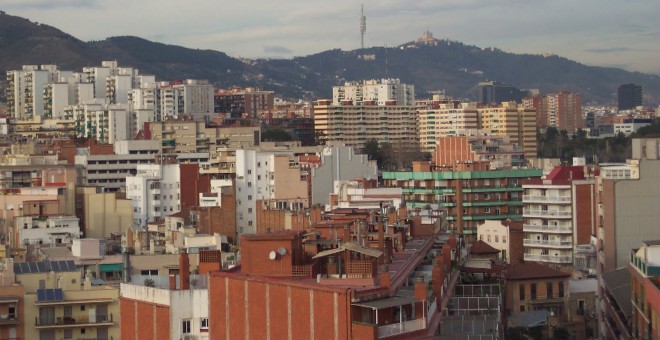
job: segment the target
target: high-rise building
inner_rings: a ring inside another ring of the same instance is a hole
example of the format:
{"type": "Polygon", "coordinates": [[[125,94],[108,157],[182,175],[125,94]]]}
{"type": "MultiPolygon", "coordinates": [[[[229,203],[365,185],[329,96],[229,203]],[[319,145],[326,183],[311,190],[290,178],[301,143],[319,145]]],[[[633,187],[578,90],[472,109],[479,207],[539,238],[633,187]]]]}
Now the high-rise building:
{"type": "Polygon", "coordinates": [[[535,125],[536,115],[536,110],[519,107],[513,102],[504,102],[500,106],[494,107],[477,108],[480,129],[486,131],[489,135],[506,137],[512,142],[517,144],[523,148],[524,156],[531,159],[537,155],[537,130],[535,125]]]}
{"type": "Polygon", "coordinates": [[[567,270],[573,269],[574,260],[573,251],[578,245],[589,245],[595,229],[595,214],[592,208],[595,204],[594,181],[582,166],[557,166],[543,179],[533,179],[523,183],[524,194],[523,199],[523,215],[524,221],[523,228],[525,235],[523,243],[525,250],[524,258],[526,262],[537,262],[559,266],[567,270]]]}
{"type": "Polygon", "coordinates": [[[571,132],[584,127],[584,120],[582,116],[582,96],[583,95],[562,90],[557,93],[547,95],[543,98],[542,105],[543,116],[548,117],[547,126],[555,127],[560,131],[564,130],[571,132]]]}
{"type": "Polygon", "coordinates": [[[261,90],[253,88],[234,88],[227,90],[219,90],[214,93],[214,113],[226,113],[231,118],[241,118],[244,114],[250,118],[258,118],[273,110],[274,106],[274,92],[261,90]]]}
{"type": "Polygon", "coordinates": [[[22,70],[17,70],[7,71],[7,85],[6,89],[7,105],[7,112],[11,118],[22,120],[30,120],[34,117],[40,117],[44,115],[44,90],[49,83],[58,81],[58,73],[57,66],[53,65],[24,65],[22,70]]]}
{"type": "Polygon", "coordinates": [[[618,87],[618,110],[630,110],[643,105],[643,94],[642,87],[638,85],[632,84],[623,84],[618,87]]]}
{"type": "Polygon", "coordinates": [[[333,100],[318,100],[314,106],[314,114],[315,130],[321,132],[325,135],[327,143],[342,143],[347,146],[362,148],[367,141],[374,139],[381,143],[390,143],[396,148],[411,148],[418,144],[417,123],[417,114],[414,99],[414,85],[401,84],[398,79],[364,81],[360,83],[348,83],[344,86],[333,87],[333,100]]]}
{"type": "Polygon", "coordinates": [[[493,81],[479,82],[479,94],[480,96],[479,101],[483,104],[489,105],[492,104],[498,104],[511,101],[520,102],[529,92],[521,90],[511,85],[493,81]]]}

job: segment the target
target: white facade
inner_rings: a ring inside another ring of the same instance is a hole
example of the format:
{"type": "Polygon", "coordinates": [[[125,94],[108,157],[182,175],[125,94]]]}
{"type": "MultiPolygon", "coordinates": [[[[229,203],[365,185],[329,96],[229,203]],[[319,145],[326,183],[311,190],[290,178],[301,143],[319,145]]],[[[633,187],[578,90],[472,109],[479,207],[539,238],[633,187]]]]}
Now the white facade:
{"type": "Polygon", "coordinates": [[[44,217],[20,216],[15,219],[20,245],[48,245],[71,244],[73,240],[81,237],[81,233],[79,225],[79,219],[74,216],[56,216],[44,217]]]}
{"type": "Polygon", "coordinates": [[[326,205],[326,212],[336,208],[374,209],[379,209],[382,205],[392,207],[400,207],[403,200],[403,188],[370,188],[366,189],[360,186],[360,181],[334,181],[334,193],[338,199],[337,206],[331,207],[326,205]]]}
{"type": "Polygon", "coordinates": [[[415,101],[414,92],[414,85],[406,84],[402,84],[399,79],[382,79],[380,80],[367,80],[360,82],[348,82],[341,86],[333,86],[333,105],[339,105],[344,101],[350,101],[356,103],[367,101],[374,101],[379,105],[386,105],[387,102],[395,101],[398,106],[413,106],[415,101]]]}
{"type": "Polygon", "coordinates": [[[256,200],[262,200],[269,199],[272,190],[274,190],[274,181],[270,179],[274,175],[274,153],[251,150],[236,150],[236,157],[236,223],[239,235],[256,233],[256,200]]]}
{"type": "Polygon", "coordinates": [[[529,185],[523,185],[524,192],[523,199],[523,216],[524,220],[523,229],[525,236],[523,243],[525,249],[524,260],[552,264],[573,265],[574,234],[575,230],[573,220],[573,202],[572,188],[571,184],[563,185],[543,184],[529,185]]]}
{"type": "Polygon", "coordinates": [[[179,212],[181,208],[180,201],[180,170],[178,164],[139,164],[137,167],[137,175],[126,177],[126,187],[127,197],[133,201],[134,215],[134,224],[140,226],[145,226],[149,223],[174,213],[179,212]]]}
{"type": "Polygon", "coordinates": [[[214,90],[213,85],[194,80],[187,80],[185,84],[177,85],[173,86],[183,90],[181,94],[183,99],[183,114],[210,114],[214,112],[214,90]]]}
{"type": "Polygon", "coordinates": [[[22,70],[17,70],[7,71],[7,110],[9,115],[13,118],[23,120],[29,120],[35,117],[39,117],[43,116],[44,110],[44,90],[49,83],[58,81],[58,74],[57,67],[53,65],[24,65],[22,70]]]}

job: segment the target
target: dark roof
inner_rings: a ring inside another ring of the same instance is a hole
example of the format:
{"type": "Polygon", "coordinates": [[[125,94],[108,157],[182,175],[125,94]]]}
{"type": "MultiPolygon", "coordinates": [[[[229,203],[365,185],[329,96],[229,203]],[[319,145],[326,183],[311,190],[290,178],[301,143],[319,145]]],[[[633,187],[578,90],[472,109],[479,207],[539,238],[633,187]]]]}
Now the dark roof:
{"type": "Polygon", "coordinates": [[[481,254],[485,255],[489,254],[493,254],[500,253],[500,250],[497,249],[491,246],[487,243],[482,240],[478,240],[478,241],[474,243],[470,249],[469,253],[477,255],[481,254]]]}
{"type": "Polygon", "coordinates": [[[537,279],[570,277],[571,273],[566,273],[538,263],[522,263],[518,264],[513,264],[507,265],[506,272],[506,280],[526,280],[537,279]]]}
{"type": "Polygon", "coordinates": [[[610,293],[618,305],[620,310],[624,313],[627,318],[630,319],[632,311],[631,294],[631,275],[627,267],[625,267],[603,274],[603,280],[607,289],[610,293]]]}

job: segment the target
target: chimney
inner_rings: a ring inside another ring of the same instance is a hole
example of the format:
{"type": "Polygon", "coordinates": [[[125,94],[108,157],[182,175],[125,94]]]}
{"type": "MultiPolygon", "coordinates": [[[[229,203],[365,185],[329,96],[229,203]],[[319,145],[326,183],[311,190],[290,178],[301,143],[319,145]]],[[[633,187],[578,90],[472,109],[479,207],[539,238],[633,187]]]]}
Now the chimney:
{"type": "Polygon", "coordinates": [[[427,286],[424,280],[424,276],[417,276],[415,281],[414,290],[414,296],[416,308],[415,309],[415,318],[419,319],[423,317],[424,311],[427,307],[426,305],[427,301],[427,286]]]}
{"type": "Polygon", "coordinates": [[[190,267],[189,258],[186,249],[180,254],[179,263],[180,289],[185,290],[190,289],[190,267]]]}
{"type": "Polygon", "coordinates": [[[343,239],[342,241],[345,243],[351,241],[350,232],[350,228],[349,224],[345,224],[344,226],[343,239]]]}
{"type": "Polygon", "coordinates": [[[170,274],[169,277],[169,289],[172,290],[176,290],[176,275],[174,274],[170,274]]]}

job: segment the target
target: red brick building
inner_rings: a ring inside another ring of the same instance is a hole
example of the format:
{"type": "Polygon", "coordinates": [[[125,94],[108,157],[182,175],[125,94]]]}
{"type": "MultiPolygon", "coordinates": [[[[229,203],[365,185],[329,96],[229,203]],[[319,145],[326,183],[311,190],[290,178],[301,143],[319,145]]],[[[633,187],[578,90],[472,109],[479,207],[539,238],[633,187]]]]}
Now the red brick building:
{"type": "Polygon", "coordinates": [[[438,250],[432,250],[435,237],[398,238],[395,234],[405,232],[398,228],[383,225],[381,218],[367,217],[368,223],[348,222],[348,228],[335,229],[328,239],[312,233],[286,231],[267,234],[244,235],[241,241],[241,269],[236,272],[211,272],[209,282],[209,305],[222,307],[210,309],[210,339],[287,339],[330,339],[425,338],[434,334],[440,320],[440,311],[448,302],[458,277],[451,269],[452,254],[458,242],[454,236],[438,250]],[[419,277],[411,286],[408,280],[411,276],[423,276],[421,265],[429,260],[433,257],[432,284],[419,277]],[[396,245],[394,240],[402,240],[402,245],[396,245]]]}

